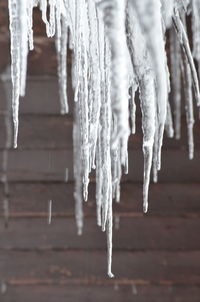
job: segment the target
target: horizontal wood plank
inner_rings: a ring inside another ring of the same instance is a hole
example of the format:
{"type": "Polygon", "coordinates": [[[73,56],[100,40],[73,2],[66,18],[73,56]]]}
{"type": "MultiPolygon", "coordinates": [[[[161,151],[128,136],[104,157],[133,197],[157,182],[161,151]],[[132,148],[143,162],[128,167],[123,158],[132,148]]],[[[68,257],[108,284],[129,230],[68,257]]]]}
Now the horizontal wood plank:
{"type": "MultiPolygon", "coordinates": [[[[66,168],[69,168],[69,180],[73,180],[73,150],[33,150],[21,150],[17,149],[15,150],[10,150],[8,154],[9,161],[8,162],[8,180],[13,181],[65,181],[65,176],[66,168]]],[[[162,155],[162,168],[159,174],[159,182],[199,182],[200,168],[199,164],[200,158],[200,151],[196,151],[194,160],[188,161],[187,152],[181,152],[178,150],[163,150],[162,155]]],[[[143,176],[143,157],[142,150],[130,150],[129,155],[129,174],[124,176],[121,180],[125,181],[129,181],[142,182],[143,176]]],[[[0,159],[2,162],[3,151],[0,151],[0,159]]],[[[95,178],[95,173],[91,173],[91,178],[95,178]]]]}
{"type": "MultiPolygon", "coordinates": [[[[46,217],[36,218],[25,218],[17,219],[11,218],[7,230],[3,226],[3,217],[1,217],[0,242],[0,248],[5,249],[95,249],[104,249],[106,245],[105,233],[96,225],[96,218],[88,217],[85,221],[84,228],[82,236],[77,236],[77,232],[74,218],[68,217],[60,218],[54,217],[50,226],[47,223],[46,217]]],[[[200,250],[199,232],[200,224],[199,218],[190,218],[166,217],[154,217],[148,216],[144,218],[142,214],[135,217],[121,217],[117,225],[117,230],[114,229],[113,244],[114,249],[119,250],[195,250],[200,250]]]]}
{"type": "MultiPolygon", "coordinates": [[[[36,76],[38,77],[33,76],[27,78],[26,92],[26,96],[20,99],[20,106],[19,108],[20,114],[59,114],[60,117],[60,106],[58,86],[58,82],[56,77],[50,76],[36,76]]],[[[8,72],[8,78],[6,76],[4,81],[0,81],[0,99],[1,97],[0,109],[1,111],[6,110],[9,108],[7,104],[7,100],[10,101],[11,99],[11,95],[12,89],[11,82],[9,78],[9,70],[8,72]]],[[[71,79],[69,76],[68,81],[68,96],[69,108],[71,114],[73,111],[73,92],[71,86],[71,79]]]]}
{"type": "MultiPolygon", "coordinates": [[[[71,149],[73,148],[72,143],[73,119],[71,115],[67,116],[55,115],[42,115],[22,114],[20,117],[19,132],[18,145],[18,149],[58,149],[63,148],[71,149]]],[[[188,145],[187,136],[187,129],[185,121],[183,119],[182,128],[182,138],[178,140],[167,138],[165,135],[164,140],[163,149],[171,149],[178,150],[187,154],[188,145]]],[[[135,135],[131,135],[129,139],[129,149],[142,149],[142,137],[141,122],[138,117],[137,128],[137,132],[135,135]]],[[[5,127],[5,117],[2,115],[0,115],[0,126],[1,130],[0,143],[0,149],[5,147],[6,132],[5,127]]],[[[200,150],[200,141],[198,138],[200,135],[200,124],[198,121],[194,129],[195,145],[195,151],[200,150]]],[[[10,117],[11,128],[12,126],[12,118],[10,117]]]]}
{"type": "Polygon", "coordinates": [[[193,286],[175,286],[135,285],[134,283],[129,285],[119,285],[116,280],[115,284],[100,286],[95,285],[77,286],[69,285],[57,286],[53,285],[49,286],[44,286],[40,285],[36,286],[7,286],[7,290],[1,298],[3,302],[33,302],[37,301],[44,302],[53,302],[57,301],[62,302],[74,302],[78,301],[85,302],[111,302],[111,296],[113,301],[118,302],[126,301],[127,302],[160,302],[162,296],[162,302],[176,301],[177,302],[199,302],[200,288],[193,286]]]}
{"type": "Polygon", "coordinates": [[[25,285],[44,284],[102,284],[118,282],[122,284],[129,284],[133,283],[138,284],[180,285],[200,285],[200,251],[196,252],[181,252],[177,253],[169,252],[142,252],[132,253],[118,252],[114,254],[113,261],[114,272],[117,279],[109,279],[106,275],[106,253],[102,252],[70,251],[72,252],[53,252],[49,251],[31,252],[13,251],[15,252],[1,251],[0,256],[0,279],[4,280],[8,283],[18,285],[27,284],[25,285]]]}
{"type": "MultiPolygon", "coordinates": [[[[9,188],[10,201],[9,206],[11,217],[47,217],[47,204],[48,200],[53,200],[53,216],[64,217],[69,217],[74,215],[74,183],[64,183],[60,182],[56,183],[52,182],[40,183],[10,183],[9,188]]],[[[200,192],[200,188],[199,184],[172,184],[174,183],[167,184],[162,183],[158,184],[153,184],[150,186],[149,201],[149,211],[146,216],[166,216],[189,217],[199,217],[200,213],[200,205],[199,200],[200,192]]],[[[121,199],[120,203],[114,202],[114,212],[121,217],[142,216],[142,184],[132,183],[123,183],[121,186],[121,199]]],[[[88,202],[84,203],[84,210],[85,216],[91,217],[96,215],[95,194],[95,184],[91,183],[89,186],[89,198],[88,202]]],[[[0,200],[3,201],[3,186],[0,184],[0,200]]],[[[1,210],[0,214],[2,217],[3,213],[1,210]]]]}

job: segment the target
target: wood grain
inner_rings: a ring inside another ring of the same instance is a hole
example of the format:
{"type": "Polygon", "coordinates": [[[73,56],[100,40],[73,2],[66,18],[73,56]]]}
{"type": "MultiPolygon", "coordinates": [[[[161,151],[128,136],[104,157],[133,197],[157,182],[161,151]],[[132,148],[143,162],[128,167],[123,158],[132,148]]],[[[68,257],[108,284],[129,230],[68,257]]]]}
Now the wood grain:
{"type": "MultiPolygon", "coordinates": [[[[18,149],[73,149],[72,142],[73,120],[73,115],[66,115],[40,114],[36,115],[36,114],[25,113],[20,115],[19,133],[18,144],[18,149]]],[[[164,138],[163,149],[167,149],[178,150],[185,153],[187,155],[188,144],[187,137],[187,130],[186,123],[183,118],[182,127],[182,138],[179,140],[167,138],[165,134],[164,138]]],[[[137,132],[135,135],[131,135],[129,139],[129,148],[134,150],[141,149],[142,145],[142,135],[141,122],[138,117],[137,126],[137,132]]],[[[0,137],[0,148],[4,148],[5,144],[5,128],[4,115],[0,115],[0,126],[2,135],[0,137]]],[[[195,151],[200,150],[200,140],[197,139],[200,135],[200,124],[198,120],[194,129],[195,143],[195,151]]],[[[40,106],[42,107],[42,103],[40,106]]]]}
{"type": "MultiPolygon", "coordinates": [[[[77,236],[77,232],[74,217],[53,217],[51,226],[47,225],[47,217],[38,218],[30,217],[18,219],[10,218],[9,226],[6,230],[2,227],[0,231],[0,248],[11,249],[41,249],[45,248],[54,249],[104,249],[106,245],[105,235],[96,224],[96,218],[92,217],[85,218],[84,233],[82,236],[77,236]]],[[[113,242],[114,250],[177,250],[200,250],[199,234],[200,222],[200,218],[195,218],[159,217],[143,217],[142,213],[131,217],[120,217],[119,230],[114,230],[114,235],[113,242]]],[[[3,218],[1,218],[1,224],[3,227],[3,218]]]]}
{"type": "MultiPolygon", "coordinates": [[[[56,217],[72,217],[74,214],[74,196],[73,198],[74,187],[74,183],[54,182],[35,183],[27,182],[23,183],[17,182],[13,182],[9,184],[10,200],[10,215],[14,218],[40,217],[45,219],[47,212],[47,201],[51,199],[53,202],[53,215],[56,217]]],[[[181,184],[181,183],[159,183],[150,185],[149,204],[149,212],[144,216],[162,216],[193,218],[199,217],[200,209],[199,197],[200,195],[200,187],[198,183],[181,184]]],[[[121,186],[121,199],[120,203],[114,203],[114,212],[122,217],[127,217],[142,216],[142,184],[136,183],[123,183],[121,186]]],[[[89,186],[89,199],[87,203],[84,203],[84,212],[86,217],[93,217],[96,215],[95,196],[95,184],[92,182],[89,186]]],[[[0,199],[3,200],[3,189],[1,184],[0,187],[0,199]]],[[[1,211],[0,216],[4,215],[1,211]]]]}
{"type": "Polygon", "coordinates": [[[47,286],[42,285],[24,286],[8,286],[7,292],[2,297],[2,302],[14,302],[18,301],[23,302],[33,302],[37,301],[44,302],[53,302],[57,301],[62,302],[74,302],[78,301],[85,302],[110,302],[112,300],[116,302],[120,302],[124,301],[129,302],[160,302],[162,296],[162,302],[176,301],[177,302],[189,302],[187,301],[199,302],[200,289],[196,286],[191,287],[185,286],[176,286],[134,285],[119,285],[116,280],[115,284],[99,286],[87,284],[88,285],[78,285],[74,286],[66,285],[61,286],[57,285],[47,286]]]}
{"type": "MultiPolygon", "coordinates": [[[[73,150],[63,149],[54,150],[49,149],[37,150],[39,149],[23,150],[18,149],[16,150],[10,150],[8,153],[9,158],[8,169],[8,177],[9,181],[64,181],[66,168],[69,168],[69,181],[73,180],[73,150]]],[[[200,151],[196,151],[194,160],[189,161],[187,157],[187,152],[181,152],[178,150],[163,150],[162,155],[162,169],[159,174],[159,182],[184,182],[199,182],[200,168],[199,164],[200,158],[200,151]]],[[[143,178],[143,157],[142,150],[131,150],[129,153],[129,174],[122,177],[122,181],[127,181],[142,182],[143,178]]],[[[3,151],[0,149],[0,160],[2,160],[3,151]]],[[[94,179],[95,174],[91,172],[91,179],[94,179]]]]}
{"type": "Polygon", "coordinates": [[[96,284],[115,283],[116,281],[120,284],[135,284],[180,285],[200,285],[200,273],[199,275],[200,264],[199,260],[200,252],[149,252],[114,252],[113,265],[116,279],[110,279],[105,275],[106,267],[106,256],[105,252],[79,251],[57,252],[53,251],[1,251],[0,256],[0,270],[1,278],[12,285],[59,284],[96,284]]]}

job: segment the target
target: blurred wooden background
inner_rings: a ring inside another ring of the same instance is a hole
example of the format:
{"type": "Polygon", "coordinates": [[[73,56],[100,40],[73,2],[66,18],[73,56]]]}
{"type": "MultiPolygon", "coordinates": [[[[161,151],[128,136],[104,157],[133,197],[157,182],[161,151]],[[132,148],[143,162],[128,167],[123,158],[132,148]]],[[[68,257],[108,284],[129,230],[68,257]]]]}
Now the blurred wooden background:
{"type": "MultiPolygon", "coordinates": [[[[159,184],[152,184],[150,188],[150,206],[148,215],[142,215],[142,184],[143,162],[141,144],[140,118],[138,117],[138,134],[130,139],[130,168],[129,175],[123,178],[121,203],[114,206],[114,236],[113,269],[116,279],[108,279],[106,275],[106,237],[96,225],[95,210],[95,184],[90,184],[90,199],[85,205],[85,223],[83,236],[77,236],[74,215],[72,159],[72,131],[73,109],[72,93],[69,85],[70,114],[66,116],[59,115],[59,102],[56,69],[57,62],[55,53],[54,40],[45,38],[44,27],[40,19],[40,13],[35,11],[34,20],[35,50],[29,55],[27,92],[25,98],[21,100],[20,111],[19,145],[17,150],[8,150],[9,205],[10,217],[8,227],[4,227],[4,195],[2,183],[0,189],[0,302],[65,302],[94,302],[130,302],[158,302],[200,302],[200,242],[199,238],[200,220],[200,127],[198,122],[195,128],[195,160],[188,161],[185,119],[183,115],[182,137],[179,142],[165,138],[163,153],[163,166],[159,178],[159,184]],[[52,199],[52,225],[47,225],[48,201],[52,199]],[[69,182],[65,181],[65,169],[69,168],[69,182]]],[[[0,71],[3,72],[9,63],[9,40],[7,6],[7,1],[0,0],[0,71]]],[[[0,81],[0,161],[2,165],[6,136],[5,121],[6,97],[10,98],[11,87],[9,81],[0,81]]]]}

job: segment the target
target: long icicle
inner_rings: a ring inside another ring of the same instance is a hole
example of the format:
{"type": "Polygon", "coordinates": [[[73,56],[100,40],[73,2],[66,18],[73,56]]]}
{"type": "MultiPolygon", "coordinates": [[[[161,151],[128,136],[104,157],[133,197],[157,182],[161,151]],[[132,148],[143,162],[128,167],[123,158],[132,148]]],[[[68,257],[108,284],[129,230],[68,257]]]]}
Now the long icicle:
{"type": "Polygon", "coordinates": [[[10,30],[10,34],[11,46],[10,44],[11,52],[11,68],[12,90],[12,110],[13,114],[14,134],[14,148],[18,147],[17,146],[18,128],[19,123],[18,118],[19,106],[20,84],[20,30],[20,20],[19,15],[20,11],[19,6],[19,1],[17,0],[10,0],[8,1],[9,5],[9,12],[10,30]]]}

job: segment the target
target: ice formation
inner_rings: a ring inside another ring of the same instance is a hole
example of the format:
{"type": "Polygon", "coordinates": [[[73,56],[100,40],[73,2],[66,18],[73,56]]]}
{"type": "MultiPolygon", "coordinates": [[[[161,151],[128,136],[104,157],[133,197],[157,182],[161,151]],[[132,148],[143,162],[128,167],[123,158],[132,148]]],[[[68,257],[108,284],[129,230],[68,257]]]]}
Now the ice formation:
{"type": "Polygon", "coordinates": [[[58,77],[61,108],[61,114],[68,113],[67,90],[67,48],[71,48],[73,54],[72,73],[72,78],[74,93],[74,119],[73,138],[74,144],[75,212],[78,234],[82,234],[83,222],[83,200],[88,201],[88,187],[92,170],[96,170],[96,199],[97,223],[107,234],[108,260],[108,276],[113,277],[111,269],[112,257],[112,203],[114,199],[119,203],[120,197],[120,181],[123,172],[128,174],[128,140],[130,133],[135,134],[136,130],[135,122],[136,118],[135,92],[139,92],[139,97],[142,115],[144,167],[143,202],[144,213],[148,211],[148,195],[151,171],[153,172],[153,181],[157,182],[157,173],[161,167],[161,152],[164,129],[169,137],[180,138],[181,133],[182,87],[184,87],[185,110],[187,124],[189,159],[193,158],[194,150],[193,127],[194,123],[193,94],[197,106],[200,106],[200,97],[197,71],[195,66],[194,59],[200,69],[200,0],[52,0],[9,0],[9,7],[11,42],[11,56],[12,100],[14,131],[14,147],[17,147],[19,96],[25,95],[27,60],[28,51],[34,49],[32,23],[33,7],[38,6],[42,13],[42,19],[46,26],[46,33],[49,38],[55,36],[58,64],[58,77]],[[192,18],[193,46],[192,51],[188,40],[186,18],[192,18]],[[172,97],[168,98],[171,90],[172,97]]]}

